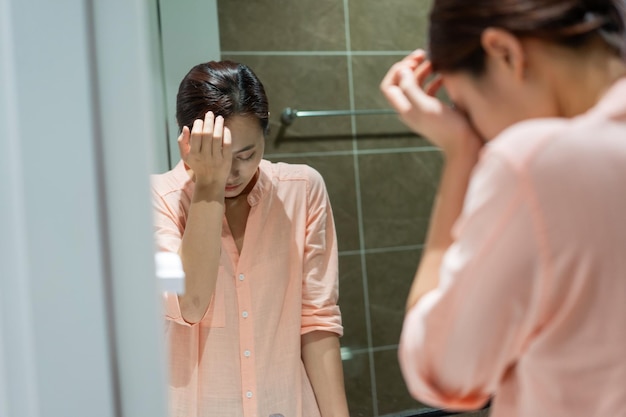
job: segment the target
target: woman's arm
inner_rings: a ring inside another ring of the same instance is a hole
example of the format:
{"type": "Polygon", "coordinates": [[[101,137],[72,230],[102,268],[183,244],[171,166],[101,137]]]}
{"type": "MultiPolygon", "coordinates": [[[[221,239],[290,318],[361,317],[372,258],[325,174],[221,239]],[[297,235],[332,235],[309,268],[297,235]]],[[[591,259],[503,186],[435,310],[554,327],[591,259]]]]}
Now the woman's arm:
{"type": "Polygon", "coordinates": [[[339,337],[343,332],[340,310],[337,304],[338,298],[338,250],[333,215],[323,179],[318,172],[310,168],[307,202],[307,220],[304,249],[303,268],[301,342],[301,355],[308,376],[313,388],[322,417],[349,416],[346,399],[340,350],[339,337]]]}
{"type": "Polygon", "coordinates": [[[390,103],[398,112],[404,123],[416,132],[421,133],[442,150],[444,157],[444,167],[430,221],[429,229],[421,261],[407,301],[407,310],[415,305],[424,294],[437,287],[439,280],[439,271],[443,256],[452,243],[452,228],[461,212],[471,172],[477,161],[482,142],[461,113],[447,106],[434,96],[442,84],[441,77],[436,77],[427,83],[427,79],[432,73],[432,68],[423,51],[418,50],[393,66],[382,81],[380,88],[390,103]]]}
{"type": "Polygon", "coordinates": [[[214,118],[210,111],[203,121],[199,119],[195,121],[191,132],[185,126],[179,140],[180,153],[185,163],[193,172],[195,185],[186,225],[179,252],[186,276],[185,293],[178,297],[182,316],[185,321],[192,324],[199,322],[205,314],[214,292],[219,266],[221,250],[221,235],[224,210],[224,189],[232,161],[230,132],[224,126],[223,117],[214,118]]]}
{"type": "Polygon", "coordinates": [[[308,376],[313,388],[322,417],[348,417],[349,415],[345,391],[339,340],[337,333],[322,331],[313,331],[302,336],[302,358],[308,376]]]}
{"type": "Polygon", "coordinates": [[[453,226],[461,212],[471,172],[477,160],[477,152],[468,151],[467,153],[460,153],[452,155],[444,155],[445,160],[442,175],[433,207],[426,241],[422,257],[414,280],[409,293],[406,306],[407,310],[412,308],[424,294],[437,287],[439,282],[439,272],[444,254],[453,242],[452,233],[453,226]]]}

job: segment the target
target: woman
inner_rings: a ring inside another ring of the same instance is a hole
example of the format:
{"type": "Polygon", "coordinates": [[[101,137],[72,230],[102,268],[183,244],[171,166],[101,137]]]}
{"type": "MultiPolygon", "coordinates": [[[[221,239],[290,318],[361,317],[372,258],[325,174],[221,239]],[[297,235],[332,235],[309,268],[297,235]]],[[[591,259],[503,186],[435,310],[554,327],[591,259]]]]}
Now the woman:
{"type": "Polygon", "coordinates": [[[247,66],[227,61],[198,64],[182,79],[177,98],[177,119],[181,132],[178,141],[182,159],[173,170],[152,178],[157,249],[180,253],[186,276],[186,290],[183,296],[166,294],[167,337],[170,351],[170,414],[177,417],[268,416],[348,416],[338,338],[343,332],[338,305],[337,244],[331,208],[322,178],[315,170],[303,165],[274,164],[262,159],[269,120],[268,103],[262,84],[247,66]]]}
{"type": "Polygon", "coordinates": [[[380,88],[406,124],[442,148],[445,161],[425,250],[410,294],[398,353],[404,377],[412,395],[430,404],[451,409],[476,409],[493,397],[491,416],[626,416],[626,148],[626,38],[623,0],[435,0],[430,17],[429,55],[419,50],[391,67],[380,88]],[[454,106],[446,106],[434,96],[443,85],[454,106]]]}

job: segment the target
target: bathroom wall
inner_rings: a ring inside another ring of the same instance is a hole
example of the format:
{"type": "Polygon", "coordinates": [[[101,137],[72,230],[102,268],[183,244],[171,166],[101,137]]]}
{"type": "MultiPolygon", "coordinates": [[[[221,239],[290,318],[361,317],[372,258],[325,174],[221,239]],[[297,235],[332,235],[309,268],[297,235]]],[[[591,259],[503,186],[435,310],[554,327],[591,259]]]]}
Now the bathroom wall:
{"type": "Polygon", "coordinates": [[[174,167],[180,159],[177,140],[179,133],[176,118],[176,97],[180,82],[190,68],[200,62],[220,59],[218,19],[216,0],[185,0],[183,8],[179,0],[152,0],[153,10],[153,56],[157,58],[153,64],[153,69],[158,75],[162,85],[156,86],[155,91],[160,92],[155,98],[160,105],[158,109],[163,116],[158,118],[162,122],[164,137],[155,137],[156,148],[158,156],[155,172],[164,172],[174,167]]]}
{"type": "Polygon", "coordinates": [[[342,340],[346,386],[352,416],[407,415],[403,411],[420,409],[424,407],[409,396],[402,379],[397,360],[397,348],[406,296],[419,260],[442,162],[440,153],[421,138],[409,133],[395,115],[382,115],[299,118],[286,130],[284,139],[277,143],[281,112],[287,107],[303,110],[354,110],[390,108],[377,88],[390,65],[425,43],[425,24],[431,0],[300,0],[296,2],[279,2],[268,0],[218,0],[221,57],[248,64],[263,81],[269,97],[272,129],[266,148],[266,159],[294,163],[305,163],[317,169],[324,176],[333,206],[340,249],[340,302],[346,331],[342,340]]]}
{"type": "Polygon", "coordinates": [[[0,0],[0,231],[0,417],[139,416],[162,417],[167,416],[167,376],[163,361],[164,354],[161,304],[155,277],[148,176],[152,161],[152,128],[157,125],[152,106],[153,88],[148,31],[147,3],[141,0],[80,1],[0,0]]]}

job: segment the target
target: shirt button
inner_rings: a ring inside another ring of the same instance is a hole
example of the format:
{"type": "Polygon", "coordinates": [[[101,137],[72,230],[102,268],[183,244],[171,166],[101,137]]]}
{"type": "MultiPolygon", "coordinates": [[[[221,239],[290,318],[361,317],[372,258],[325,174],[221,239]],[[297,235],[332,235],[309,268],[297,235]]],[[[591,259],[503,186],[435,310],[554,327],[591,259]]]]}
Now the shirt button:
{"type": "Polygon", "coordinates": [[[247,351],[244,351],[244,356],[246,357],[250,357],[251,353],[249,350],[245,350],[247,351]]]}
{"type": "Polygon", "coordinates": [[[251,391],[247,391],[246,396],[248,398],[252,398],[253,394],[251,391]]]}
{"type": "Polygon", "coordinates": [[[245,318],[249,317],[248,316],[248,312],[247,311],[243,311],[242,313],[242,317],[245,318]]]}
{"type": "Polygon", "coordinates": [[[239,277],[238,277],[240,281],[243,281],[245,277],[244,274],[239,274],[239,277]]]}

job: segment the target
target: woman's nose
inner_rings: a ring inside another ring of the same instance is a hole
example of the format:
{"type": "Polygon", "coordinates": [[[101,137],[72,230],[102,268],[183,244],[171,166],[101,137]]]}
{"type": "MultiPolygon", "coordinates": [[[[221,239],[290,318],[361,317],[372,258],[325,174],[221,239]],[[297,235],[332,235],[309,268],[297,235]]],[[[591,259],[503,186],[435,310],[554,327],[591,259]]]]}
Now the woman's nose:
{"type": "Polygon", "coordinates": [[[237,178],[239,175],[239,169],[238,164],[234,161],[233,161],[230,172],[229,179],[237,178]]]}

